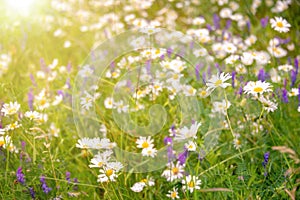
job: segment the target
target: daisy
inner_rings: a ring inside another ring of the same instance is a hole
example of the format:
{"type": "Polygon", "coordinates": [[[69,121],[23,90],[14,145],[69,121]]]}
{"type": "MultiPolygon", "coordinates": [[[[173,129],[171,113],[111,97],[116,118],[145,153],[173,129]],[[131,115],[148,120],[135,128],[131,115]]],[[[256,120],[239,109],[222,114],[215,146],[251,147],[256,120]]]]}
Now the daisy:
{"type": "Polygon", "coordinates": [[[76,147],[79,148],[84,149],[91,148],[93,146],[93,142],[92,139],[88,138],[81,138],[83,139],[79,139],[77,142],[76,147]]]}
{"type": "Polygon", "coordinates": [[[51,123],[50,127],[49,132],[51,136],[57,137],[60,135],[58,135],[60,131],[60,129],[56,127],[54,123],[51,123]]]}
{"type": "Polygon", "coordinates": [[[137,139],[136,144],[137,144],[137,148],[143,148],[143,149],[147,148],[151,147],[150,148],[154,147],[153,140],[154,139],[151,139],[150,135],[149,137],[145,138],[147,137],[139,137],[141,138],[137,139]]]}
{"type": "Polygon", "coordinates": [[[173,190],[169,190],[167,195],[165,195],[173,200],[176,199],[179,199],[178,190],[179,189],[174,187],[173,190]]]}
{"type": "Polygon", "coordinates": [[[148,157],[150,157],[154,158],[156,156],[157,152],[157,150],[155,148],[149,147],[148,148],[144,148],[142,151],[142,155],[148,157]]]}
{"type": "Polygon", "coordinates": [[[144,182],[138,182],[136,183],[130,188],[132,191],[137,192],[137,193],[142,191],[146,185],[144,182]]]}
{"type": "Polygon", "coordinates": [[[117,175],[115,172],[115,170],[110,168],[105,167],[104,166],[102,170],[101,168],[99,172],[101,173],[98,176],[97,182],[102,182],[100,183],[107,182],[112,181],[112,182],[116,181],[117,175]]]}
{"type": "Polygon", "coordinates": [[[40,117],[40,113],[36,111],[28,111],[26,112],[25,112],[24,116],[30,119],[31,120],[38,120],[40,117]]]}
{"type": "Polygon", "coordinates": [[[102,153],[100,153],[100,152],[94,156],[95,157],[91,159],[91,164],[88,166],[91,168],[100,168],[104,166],[106,166],[106,165],[108,162],[112,153],[114,152],[110,151],[106,151],[102,153]]]}
{"type": "Polygon", "coordinates": [[[23,125],[18,123],[20,122],[16,121],[13,123],[8,124],[5,128],[5,130],[13,130],[22,126],[23,125]]]}
{"type": "Polygon", "coordinates": [[[288,93],[289,96],[298,96],[299,94],[299,89],[297,88],[293,88],[292,87],[291,92],[288,93]]]}
{"type": "Polygon", "coordinates": [[[265,98],[262,96],[258,99],[263,105],[263,107],[268,113],[270,112],[274,112],[278,107],[277,108],[277,103],[275,103],[271,101],[270,100],[265,98]]]}
{"type": "Polygon", "coordinates": [[[226,115],[227,108],[228,109],[231,105],[232,104],[228,101],[222,100],[220,103],[219,101],[213,102],[213,106],[212,111],[214,113],[220,113],[226,115]]]}
{"type": "Polygon", "coordinates": [[[166,178],[168,182],[169,181],[173,181],[177,179],[181,179],[184,175],[184,165],[181,165],[180,162],[177,162],[176,166],[173,162],[169,162],[167,165],[167,169],[163,171],[162,176],[166,178]]]}
{"type": "Polygon", "coordinates": [[[0,135],[4,135],[5,133],[5,129],[0,128],[0,135]]]}
{"type": "Polygon", "coordinates": [[[231,85],[230,83],[226,83],[224,82],[230,79],[231,79],[231,76],[228,72],[226,75],[223,71],[222,73],[217,75],[213,75],[211,79],[208,80],[206,84],[208,88],[207,87],[207,91],[212,91],[216,88],[219,87],[226,88],[226,87],[231,85]]]}
{"type": "Polygon", "coordinates": [[[274,18],[270,19],[271,27],[275,30],[281,33],[282,32],[286,33],[287,32],[289,31],[289,27],[291,27],[291,26],[284,18],[280,17],[275,17],[275,20],[274,18]]]}
{"type": "Polygon", "coordinates": [[[199,89],[198,92],[198,96],[202,98],[205,98],[211,94],[205,89],[199,89]]]}
{"type": "Polygon", "coordinates": [[[1,110],[2,113],[4,113],[4,116],[16,114],[20,108],[20,104],[17,102],[11,102],[8,104],[4,104],[1,110]]]}
{"type": "Polygon", "coordinates": [[[94,70],[89,67],[91,66],[88,65],[84,65],[86,66],[83,66],[81,70],[78,72],[79,76],[82,76],[80,77],[85,78],[91,76],[94,72],[94,70]]]}
{"type": "Polygon", "coordinates": [[[105,99],[104,104],[104,105],[106,109],[110,109],[114,108],[114,103],[113,98],[109,97],[105,99]]]}
{"type": "Polygon", "coordinates": [[[188,141],[185,145],[186,149],[189,151],[196,151],[196,149],[197,145],[192,141],[188,141]]]}
{"type": "Polygon", "coordinates": [[[249,94],[255,95],[256,96],[257,94],[261,94],[265,92],[270,92],[272,91],[270,83],[264,82],[263,82],[259,80],[260,81],[253,82],[255,81],[252,81],[248,82],[246,86],[244,86],[244,93],[249,94]]]}
{"type": "Polygon", "coordinates": [[[201,123],[196,122],[192,124],[190,128],[188,128],[185,126],[182,128],[178,130],[178,132],[175,136],[175,140],[182,140],[190,138],[197,138],[196,133],[197,135],[198,130],[201,125],[201,123]]]}
{"type": "Polygon", "coordinates": [[[278,66],[278,70],[281,70],[287,72],[291,71],[293,68],[293,66],[288,64],[286,64],[278,66]]]}
{"type": "Polygon", "coordinates": [[[241,142],[240,138],[239,140],[240,136],[239,134],[235,134],[235,139],[234,137],[233,144],[235,149],[240,149],[241,147],[241,142]]]}
{"type": "Polygon", "coordinates": [[[184,179],[182,180],[183,188],[183,190],[188,190],[192,193],[194,190],[195,189],[200,189],[201,182],[202,181],[197,178],[199,177],[189,175],[184,179]]]}

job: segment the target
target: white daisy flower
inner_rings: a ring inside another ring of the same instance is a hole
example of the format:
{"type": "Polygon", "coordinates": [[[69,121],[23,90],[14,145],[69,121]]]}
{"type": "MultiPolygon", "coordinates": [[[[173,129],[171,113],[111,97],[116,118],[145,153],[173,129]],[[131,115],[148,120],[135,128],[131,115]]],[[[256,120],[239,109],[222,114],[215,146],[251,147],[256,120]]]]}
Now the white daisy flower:
{"type": "Polygon", "coordinates": [[[175,188],[175,187],[171,190],[169,190],[167,195],[166,196],[172,199],[172,200],[181,198],[179,197],[178,188],[175,188]]]}
{"type": "Polygon", "coordinates": [[[28,111],[26,112],[25,112],[24,116],[30,119],[31,120],[38,120],[40,117],[40,113],[36,111],[28,111]]]}
{"type": "Polygon", "coordinates": [[[106,165],[110,159],[110,157],[113,152],[111,151],[106,151],[102,153],[100,153],[100,152],[94,156],[95,157],[91,159],[91,164],[88,166],[91,168],[100,168],[104,166],[106,166],[106,165]]]}
{"type": "Polygon", "coordinates": [[[217,101],[213,102],[213,106],[212,111],[214,113],[220,113],[224,115],[226,115],[227,110],[231,105],[231,104],[228,100],[226,103],[226,100],[221,100],[223,101],[217,101]]]}
{"type": "Polygon", "coordinates": [[[289,29],[291,26],[284,18],[280,17],[275,17],[275,20],[274,18],[270,19],[271,27],[275,30],[281,33],[282,32],[286,33],[287,31],[288,33],[289,29]]]}
{"type": "Polygon", "coordinates": [[[196,143],[193,142],[193,141],[189,141],[185,144],[185,148],[186,147],[188,151],[196,151],[196,147],[197,147],[196,143]]]}
{"type": "Polygon", "coordinates": [[[83,139],[79,139],[77,142],[76,146],[77,148],[86,149],[91,148],[93,145],[93,140],[89,138],[81,138],[83,139]]]}
{"type": "Polygon", "coordinates": [[[137,139],[136,144],[137,144],[137,148],[143,148],[143,149],[147,148],[151,147],[150,148],[154,147],[154,143],[153,145],[154,140],[150,138],[152,137],[148,136],[147,138],[145,137],[139,137],[141,138],[137,139]]]}
{"type": "Polygon", "coordinates": [[[230,80],[232,76],[228,73],[225,74],[223,71],[222,73],[217,75],[213,75],[207,82],[206,84],[207,86],[207,91],[209,91],[209,92],[213,90],[218,87],[227,88],[225,87],[232,85],[229,83],[225,83],[225,81],[230,80]]]}
{"type": "Polygon", "coordinates": [[[149,147],[148,148],[144,148],[142,151],[142,155],[148,157],[150,157],[154,158],[156,156],[157,152],[157,150],[155,148],[149,147]]]}
{"type": "Polygon", "coordinates": [[[106,109],[110,109],[114,108],[114,102],[113,98],[109,97],[105,99],[104,104],[104,105],[106,109]]]}
{"type": "Polygon", "coordinates": [[[54,123],[51,123],[49,130],[50,137],[51,136],[58,137],[59,135],[60,129],[56,127],[54,123]]]}
{"type": "Polygon", "coordinates": [[[107,182],[111,181],[112,182],[116,181],[117,175],[115,172],[115,170],[110,168],[105,167],[104,166],[102,170],[101,168],[99,172],[101,173],[98,176],[97,182],[102,182],[100,183],[107,182]]]}
{"type": "Polygon", "coordinates": [[[184,175],[184,166],[179,164],[181,163],[179,162],[177,162],[176,165],[172,162],[169,162],[167,165],[167,169],[163,171],[162,176],[166,178],[168,182],[169,181],[171,182],[177,179],[181,179],[184,175]]]}
{"type": "Polygon", "coordinates": [[[278,70],[284,71],[287,72],[291,71],[293,68],[293,66],[288,64],[286,64],[278,66],[278,70]]]}
{"type": "Polygon", "coordinates": [[[6,130],[1,128],[0,129],[0,135],[4,135],[6,130]]]}
{"type": "Polygon", "coordinates": [[[144,182],[138,182],[136,183],[130,188],[132,191],[137,192],[137,193],[142,191],[146,185],[144,182]]]}
{"type": "Polygon", "coordinates": [[[199,177],[189,175],[187,176],[186,177],[186,178],[182,180],[183,188],[183,190],[188,190],[192,193],[195,189],[200,189],[201,182],[202,181],[197,178],[199,177]]]}
{"type": "Polygon", "coordinates": [[[292,96],[298,96],[299,94],[299,89],[297,88],[293,88],[290,90],[292,91],[287,94],[291,97],[292,96]]]}
{"type": "Polygon", "coordinates": [[[274,112],[278,107],[277,108],[277,103],[275,103],[271,101],[270,100],[265,98],[266,97],[260,96],[258,100],[262,103],[263,107],[268,113],[270,112],[274,112]]]}
{"type": "Polygon", "coordinates": [[[22,126],[23,125],[18,123],[20,122],[16,121],[12,123],[11,123],[7,125],[6,124],[5,130],[13,130],[18,128],[22,126]]]}
{"type": "Polygon", "coordinates": [[[4,113],[4,116],[16,114],[20,108],[20,104],[17,102],[11,102],[7,104],[7,103],[4,104],[1,110],[2,113],[4,113]]]}
{"type": "Polygon", "coordinates": [[[252,81],[248,82],[246,86],[244,86],[244,93],[247,94],[251,94],[256,96],[258,94],[262,94],[266,92],[270,92],[272,91],[270,83],[264,82],[263,82],[259,80],[260,81],[254,81],[256,82],[252,81]]]}
{"type": "Polygon", "coordinates": [[[183,128],[179,129],[177,134],[176,134],[174,139],[177,140],[182,140],[190,138],[197,138],[197,135],[196,137],[199,128],[201,125],[201,123],[196,122],[192,124],[190,128],[187,128],[185,125],[183,128]]]}

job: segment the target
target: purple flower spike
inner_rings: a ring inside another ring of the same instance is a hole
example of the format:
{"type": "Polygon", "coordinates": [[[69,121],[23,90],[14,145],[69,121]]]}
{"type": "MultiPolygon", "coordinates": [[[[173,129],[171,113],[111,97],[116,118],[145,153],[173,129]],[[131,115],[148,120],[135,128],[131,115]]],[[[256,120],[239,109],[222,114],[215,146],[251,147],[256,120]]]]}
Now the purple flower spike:
{"type": "Polygon", "coordinates": [[[48,187],[46,183],[45,178],[46,177],[42,176],[40,177],[40,181],[42,184],[42,186],[41,186],[44,193],[47,194],[52,190],[52,188],[48,187]]]}
{"type": "Polygon", "coordinates": [[[288,103],[289,102],[288,97],[288,93],[286,89],[284,89],[286,88],[282,89],[282,98],[284,103],[288,103]]]}
{"type": "Polygon", "coordinates": [[[169,58],[171,57],[173,50],[170,48],[167,49],[167,54],[169,58]]]}
{"type": "Polygon", "coordinates": [[[70,180],[71,173],[67,171],[66,174],[66,179],[68,182],[69,184],[70,182],[71,178],[70,180]]]}
{"type": "Polygon", "coordinates": [[[197,81],[201,80],[200,79],[200,73],[199,75],[200,69],[200,64],[197,64],[195,68],[195,73],[197,81]]]}
{"type": "Polygon", "coordinates": [[[298,73],[299,63],[297,58],[294,59],[294,63],[296,70],[297,75],[298,73]]]}
{"type": "Polygon", "coordinates": [[[164,144],[167,145],[173,144],[172,143],[172,138],[170,137],[165,137],[164,140],[164,144]]]}
{"type": "Polygon", "coordinates": [[[258,80],[265,81],[266,77],[266,75],[264,69],[260,69],[258,75],[258,80]]]}
{"type": "Polygon", "coordinates": [[[213,17],[213,21],[215,29],[219,29],[220,27],[220,17],[216,14],[214,14],[213,17]]]}
{"type": "Polygon", "coordinates": [[[232,73],[232,86],[234,89],[235,85],[235,80],[236,72],[234,70],[232,73]]]}
{"type": "Polygon", "coordinates": [[[295,85],[297,77],[297,72],[295,70],[291,70],[290,77],[291,75],[291,87],[293,87],[295,85]]]}
{"type": "Polygon", "coordinates": [[[246,22],[248,31],[249,33],[251,30],[251,22],[249,20],[246,22]]]}
{"type": "Polygon", "coordinates": [[[27,95],[28,99],[28,105],[30,110],[31,110],[32,112],[33,108],[34,97],[33,92],[31,88],[27,95]]]}
{"type": "Polygon", "coordinates": [[[262,28],[263,27],[264,28],[268,25],[269,17],[264,17],[266,18],[263,18],[260,20],[262,28]]]}
{"type": "Polygon", "coordinates": [[[186,148],[185,147],[183,152],[178,154],[178,161],[179,161],[181,165],[185,164],[186,160],[188,156],[188,152],[186,148]]]}
{"type": "Polygon", "coordinates": [[[25,184],[25,177],[22,171],[22,169],[20,166],[17,170],[16,177],[17,177],[17,181],[23,185],[25,184]]]}
{"type": "Polygon", "coordinates": [[[232,21],[230,19],[226,21],[226,25],[225,28],[226,30],[230,28],[231,27],[231,23],[232,21]]]}
{"type": "Polygon", "coordinates": [[[31,187],[29,187],[29,192],[30,194],[32,199],[35,199],[35,192],[33,188],[31,187]]]}

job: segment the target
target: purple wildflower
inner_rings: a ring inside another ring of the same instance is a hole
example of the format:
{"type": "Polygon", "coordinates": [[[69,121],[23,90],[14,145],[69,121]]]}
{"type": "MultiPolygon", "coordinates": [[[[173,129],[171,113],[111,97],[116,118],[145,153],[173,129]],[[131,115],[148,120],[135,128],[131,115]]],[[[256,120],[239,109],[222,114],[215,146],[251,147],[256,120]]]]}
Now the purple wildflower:
{"type": "Polygon", "coordinates": [[[46,183],[45,178],[44,176],[41,176],[40,179],[41,184],[42,182],[42,186],[41,186],[44,193],[48,194],[52,189],[53,188],[48,187],[46,183]]]}
{"type": "Polygon", "coordinates": [[[173,143],[171,142],[173,142],[171,137],[165,137],[164,139],[164,143],[165,145],[169,145],[173,143]]]}
{"type": "Polygon", "coordinates": [[[23,185],[25,184],[25,177],[22,171],[22,169],[20,166],[17,170],[16,177],[17,177],[17,181],[23,185]]]}
{"type": "Polygon", "coordinates": [[[286,88],[282,89],[282,98],[284,103],[288,103],[289,102],[288,99],[288,93],[286,89],[284,89],[286,88]]]}
{"type": "Polygon", "coordinates": [[[71,173],[67,171],[66,174],[66,179],[68,182],[69,184],[70,182],[71,178],[70,180],[71,173]]]}
{"type": "Polygon", "coordinates": [[[34,77],[32,73],[30,75],[30,79],[32,83],[32,85],[36,87],[37,85],[34,77]]]}
{"type": "Polygon", "coordinates": [[[251,28],[251,23],[249,19],[246,23],[247,25],[248,32],[250,32],[251,28]]]}
{"type": "Polygon", "coordinates": [[[298,99],[299,105],[300,107],[300,83],[298,87],[298,92],[299,94],[298,95],[298,99]]]}
{"type": "Polygon", "coordinates": [[[31,196],[32,199],[36,198],[35,197],[35,192],[33,188],[31,187],[29,187],[29,192],[31,196]]]}
{"type": "Polygon", "coordinates": [[[264,28],[268,25],[269,17],[264,17],[266,18],[263,18],[260,20],[262,28],[263,27],[264,28]]]}
{"type": "Polygon", "coordinates": [[[146,69],[148,74],[151,74],[151,60],[147,60],[146,63],[146,69]]]}
{"type": "Polygon", "coordinates": [[[258,80],[265,81],[266,77],[266,74],[263,68],[259,70],[258,76],[258,80]]]}
{"type": "Polygon", "coordinates": [[[207,24],[206,27],[209,31],[213,31],[213,29],[211,25],[209,24],[207,24]]]}
{"type": "Polygon", "coordinates": [[[27,95],[28,99],[28,105],[31,111],[33,110],[33,105],[34,97],[32,89],[31,88],[27,95]]]}
{"type": "Polygon", "coordinates": [[[181,165],[185,164],[186,160],[188,156],[188,151],[185,147],[183,152],[178,154],[178,161],[179,161],[181,165]]]}
{"type": "Polygon", "coordinates": [[[294,63],[296,70],[297,75],[298,73],[299,63],[297,58],[294,59],[294,63]]]}
{"type": "MultiPolygon", "coordinates": [[[[266,166],[267,166],[269,160],[270,152],[266,152],[264,155],[264,162],[263,160],[262,164],[264,168],[266,171],[266,166]]],[[[267,176],[267,173],[265,170],[264,174],[264,176],[267,176]]]]}
{"type": "Polygon", "coordinates": [[[173,51],[170,47],[169,49],[168,47],[167,52],[168,57],[171,57],[173,51]]]}
{"type": "Polygon", "coordinates": [[[216,14],[214,14],[213,17],[213,21],[215,29],[219,29],[220,27],[220,17],[216,14]]]}
{"type": "Polygon", "coordinates": [[[232,73],[232,86],[234,89],[235,85],[235,80],[236,72],[234,70],[232,73]]]}
{"type": "Polygon", "coordinates": [[[291,87],[293,87],[295,85],[297,77],[297,72],[293,69],[292,69],[290,74],[291,78],[291,87]]]}
{"type": "Polygon", "coordinates": [[[241,86],[238,91],[238,94],[241,95],[243,94],[243,87],[241,86]]]}
{"type": "Polygon", "coordinates": [[[231,20],[229,18],[226,22],[225,30],[226,28],[226,30],[230,28],[231,26],[231,20]]]}
{"type": "Polygon", "coordinates": [[[74,178],[73,181],[74,185],[75,184],[73,188],[73,190],[78,190],[78,185],[75,183],[78,183],[78,179],[76,178],[74,178]]]}

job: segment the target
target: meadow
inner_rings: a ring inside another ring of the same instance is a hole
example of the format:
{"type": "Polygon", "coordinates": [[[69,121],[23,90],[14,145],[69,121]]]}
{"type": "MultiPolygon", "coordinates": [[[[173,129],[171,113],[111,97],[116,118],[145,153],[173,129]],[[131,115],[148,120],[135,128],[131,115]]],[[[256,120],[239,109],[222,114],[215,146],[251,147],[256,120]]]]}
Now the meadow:
{"type": "Polygon", "coordinates": [[[300,2],[296,0],[207,0],[165,0],[161,1],[149,0],[0,0],[0,199],[6,200],[41,199],[118,199],[149,200],[172,199],[300,199],[300,85],[299,67],[300,57],[300,2]]]}

